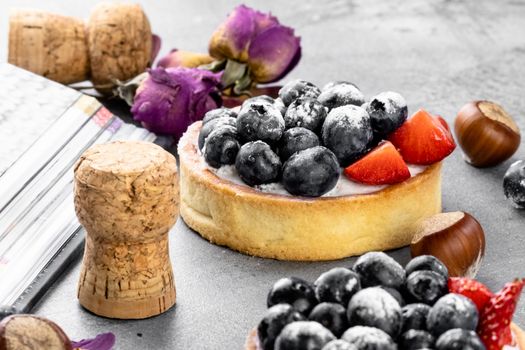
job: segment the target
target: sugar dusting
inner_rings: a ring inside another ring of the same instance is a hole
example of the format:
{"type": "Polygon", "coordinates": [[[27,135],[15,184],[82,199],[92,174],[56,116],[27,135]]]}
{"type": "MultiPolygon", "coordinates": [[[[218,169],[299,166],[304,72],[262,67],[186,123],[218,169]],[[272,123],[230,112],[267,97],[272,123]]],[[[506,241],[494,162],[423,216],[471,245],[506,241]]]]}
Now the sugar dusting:
{"type": "Polygon", "coordinates": [[[370,287],[361,290],[354,295],[350,301],[348,308],[353,309],[359,306],[360,313],[366,312],[371,314],[369,315],[376,319],[384,319],[389,320],[400,316],[400,305],[390,294],[380,287],[370,287]]]}
{"type": "Polygon", "coordinates": [[[340,84],[336,84],[331,86],[326,89],[323,93],[332,93],[340,96],[344,96],[345,101],[355,101],[364,100],[364,95],[355,85],[346,83],[342,83],[340,84]]]}
{"type": "Polygon", "coordinates": [[[406,101],[403,96],[396,92],[389,91],[383,92],[378,94],[375,99],[383,103],[386,113],[393,113],[400,108],[408,106],[407,105],[406,101]]]}
{"type": "Polygon", "coordinates": [[[346,124],[351,126],[356,129],[358,129],[363,126],[370,129],[370,117],[366,111],[366,110],[361,107],[352,105],[345,105],[343,106],[337,107],[331,110],[328,115],[326,119],[325,124],[331,124],[338,126],[342,126],[346,124]]]}

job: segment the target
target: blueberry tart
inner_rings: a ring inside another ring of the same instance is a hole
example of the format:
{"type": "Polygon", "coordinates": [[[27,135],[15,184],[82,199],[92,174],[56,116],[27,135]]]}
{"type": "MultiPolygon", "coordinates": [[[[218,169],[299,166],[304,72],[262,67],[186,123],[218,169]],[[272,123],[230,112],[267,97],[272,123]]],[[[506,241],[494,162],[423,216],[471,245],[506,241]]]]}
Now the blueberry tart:
{"type": "Polygon", "coordinates": [[[397,248],[409,244],[413,236],[416,221],[441,212],[441,161],[455,149],[454,141],[443,120],[420,109],[409,118],[405,100],[400,94],[393,92],[380,93],[367,101],[357,86],[348,82],[333,82],[320,89],[305,80],[294,80],[282,88],[279,99],[273,100],[269,97],[248,99],[231,113],[224,109],[208,112],[205,121],[192,124],[179,142],[180,169],[181,215],[187,225],[210,241],[250,255],[285,260],[312,261],[338,259],[371,251],[397,248]]]}

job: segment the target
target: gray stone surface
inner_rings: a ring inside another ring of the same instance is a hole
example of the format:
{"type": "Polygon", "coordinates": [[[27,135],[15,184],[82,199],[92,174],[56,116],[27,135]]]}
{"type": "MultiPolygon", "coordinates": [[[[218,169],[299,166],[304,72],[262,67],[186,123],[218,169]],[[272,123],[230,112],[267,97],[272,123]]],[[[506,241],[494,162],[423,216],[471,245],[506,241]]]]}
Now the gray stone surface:
{"type": "MultiPolygon", "coordinates": [[[[357,83],[368,97],[385,90],[393,90],[405,95],[412,113],[421,107],[442,115],[450,122],[463,104],[474,99],[488,99],[500,102],[525,130],[525,35],[525,2],[513,0],[497,1],[355,1],[273,0],[264,2],[246,1],[250,5],[273,12],[286,24],[292,25],[302,37],[303,59],[288,79],[299,77],[321,84],[334,79],[345,79],[357,83]]],[[[246,334],[259,320],[265,309],[265,298],[270,285],[281,276],[294,275],[312,280],[331,266],[349,266],[355,259],[318,263],[281,262],[250,257],[207,243],[179,221],[171,233],[171,253],[177,286],[177,306],[163,315],[142,321],[117,321],[97,317],[83,310],[77,303],[75,292],[79,268],[78,263],[50,290],[34,311],[56,321],[75,339],[92,336],[102,331],[112,331],[118,336],[117,349],[242,349],[246,334]]],[[[512,161],[525,158],[523,145],[512,159],[497,167],[482,170],[473,168],[464,163],[459,149],[446,161],[443,176],[443,203],[445,211],[461,210],[469,212],[481,222],[487,235],[487,252],[478,278],[495,290],[518,275],[525,276],[525,211],[514,210],[504,198],[501,186],[503,174],[512,161]]],[[[164,39],[163,53],[174,47],[205,52],[209,35],[237,2],[222,0],[196,1],[143,1],[155,31],[164,39]]],[[[0,0],[0,58],[6,55],[7,9],[13,6],[29,6],[85,17],[94,1],[0,0]]],[[[525,327],[525,300],[518,305],[515,321],[525,327]]],[[[407,248],[390,252],[399,262],[406,263],[410,256],[407,248]]]]}

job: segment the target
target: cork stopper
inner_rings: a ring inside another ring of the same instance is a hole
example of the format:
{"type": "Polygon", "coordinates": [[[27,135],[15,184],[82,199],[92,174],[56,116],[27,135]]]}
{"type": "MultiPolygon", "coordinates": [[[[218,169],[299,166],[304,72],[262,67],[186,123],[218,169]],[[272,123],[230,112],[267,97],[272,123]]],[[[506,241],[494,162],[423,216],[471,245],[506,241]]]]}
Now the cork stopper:
{"type": "Polygon", "coordinates": [[[79,284],[78,294],[80,303],[95,314],[115,318],[144,318],[162,313],[175,303],[175,288],[169,254],[168,233],[178,217],[179,195],[177,168],[174,157],[160,147],[146,142],[127,142],[118,141],[92,147],[81,156],[75,168],[75,207],[79,221],[86,229],[87,233],[83,264],[79,284]]]}
{"type": "Polygon", "coordinates": [[[145,71],[151,62],[152,44],[152,34],[149,21],[140,5],[104,2],[95,6],[89,18],[88,25],[88,48],[90,53],[92,82],[96,85],[100,86],[113,84],[115,80],[126,81],[145,71]]]}
{"type": "Polygon", "coordinates": [[[15,65],[47,78],[64,84],[68,84],[83,81],[88,78],[90,69],[85,27],[84,23],[81,19],[53,14],[48,12],[28,9],[17,9],[10,12],[9,21],[9,45],[8,62],[15,65]]]}

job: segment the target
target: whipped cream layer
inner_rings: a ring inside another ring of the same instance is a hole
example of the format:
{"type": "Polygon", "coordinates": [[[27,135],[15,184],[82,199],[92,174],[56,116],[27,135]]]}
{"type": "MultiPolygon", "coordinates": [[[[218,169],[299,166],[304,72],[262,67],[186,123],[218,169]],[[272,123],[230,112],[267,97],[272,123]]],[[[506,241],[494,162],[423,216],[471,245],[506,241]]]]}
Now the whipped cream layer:
{"type": "MultiPolygon", "coordinates": [[[[332,197],[367,194],[379,191],[389,186],[390,185],[381,185],[379,186],[362,184],[349,180],[342,172],[335,187],[331,190],[323,195],[322,197],[332,197]]],[[[240,178],[234,165],[226,165],[219,168],[218,169],[208,166],[203,158],[202,160],[209,170],[221,178],[242,186],[250,187],[240,178]]],[[[251,188],[267,193],[292,196],[284,187],[281,182],[259,185],[251,188]]],[[[423,172],[428,166],[410,165],[409,163],[408,167],[412,178],[413,177],[423,172]]]]}
{"type": "MultiPolygon", "coordinates": [[[[202,166],[218,176],[218,177],[236,184],[255,189],[265,193],[293,196],[284,187],[282,183],[278,182],[260,185],[252,187],[243,182],[238,173],[234,165],[225,165],[218,168],[214,168],[208,165],[198,147],[196,137],[193,143],[199,157],[202,166]]],[[[390,185],[368,185],[355,182],[349,179],[341,172],[337,184],[333,189],[321,196],[322,197],[332,197],[367,194],[377,192],[384,189],[390,185]]],[[[415,165],[411,164],[407,164],[411,177],[413,177],[423,172],[428,166],[415,165]]]]}
{"type": "MultiPolygon", "coordinates": [[[[217,169],[209,166],[201,155],[202,164],[213,173],[222,179],[230,181],[236,184],[256,189],[262,192],[292,196],[284,187],[282,183],[277,182],[251,187],[241,180],[234,165],[224,165],[217,169]]],[[[386,188],[390,185],[383,185],[379,186],[360,184],[349,179],[341,172],[337,181],[337,185],[328,192],[320,197],[334,197],[355,195],[373,193],[386,188]]],[[[413,177],[423,172],[428,167],[421,165],[408,164],[408,169],[410,172],[410,176],[413,177]]]]}

